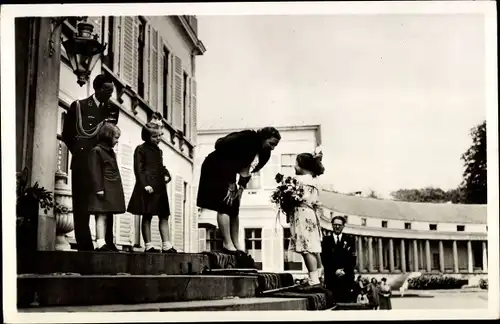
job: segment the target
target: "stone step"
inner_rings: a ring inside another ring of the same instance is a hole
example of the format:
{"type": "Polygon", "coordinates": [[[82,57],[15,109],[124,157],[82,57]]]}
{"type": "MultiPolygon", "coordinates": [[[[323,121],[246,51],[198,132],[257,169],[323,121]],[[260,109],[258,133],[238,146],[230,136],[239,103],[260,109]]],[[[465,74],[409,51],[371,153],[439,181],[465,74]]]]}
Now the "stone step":
{"type": "Polygon", "coordinates": [[[307,310],[307,298],[273,298],[251,297],[249,298],[231,298],[219,300],[206,300],[177,302],[155,303],[148,303],[131,305],[123,304],[105,305],[83,306],[38,307],[19,309],[18,312],[41,312],[45,313],[50,312],[136,312],[189,311],[250,311],[267,310],[271,311],[286,310],[307,310]]]}
{"type": "Polygon", "coordinates": [[[371,306],[366,304],[356,303],[336,303],[332,310],[371,310],[374,308],[371,306]]]}
{"type": "Polygon", "coordinates": [[[116,274],[125,273],[133,275],[145,275],[166,274],[170,275],[183,274],[199,274],[205,269],[210,268],[208,256],[203,254],[179,253],[166,254],[156,253],[132,252],[87,252],[65,251],[37,251],[32,253],[19,256],[17,260],[17,274],[26,274],[75,273],[84,275],[99,274],[116,274]]]}
{"type": "Polygon", "coordinates": [[[258,284],[256,276],[176,275],[163,275],[157,276],[149,275],[28,275],[18,275],[17,282],[17,301],[18,307],[39,306],[65,306],[119,304],[133,304],[159,302],[174,302],[181,301],[222,299],[228,297],[255,297],[258,284]]]}

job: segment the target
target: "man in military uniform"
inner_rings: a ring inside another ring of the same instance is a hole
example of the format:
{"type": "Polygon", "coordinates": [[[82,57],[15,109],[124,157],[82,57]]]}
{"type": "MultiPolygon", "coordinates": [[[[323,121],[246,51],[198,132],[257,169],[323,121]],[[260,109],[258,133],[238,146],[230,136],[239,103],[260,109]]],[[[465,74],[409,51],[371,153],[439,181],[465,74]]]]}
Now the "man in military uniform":
{"type": "MultiPolygon", "coordinates": [[[[91,150],[97,143],[97,133],[104,122],[118,123],[119,107],[109,101],[113,91],[113,84],[110,78],[102,74],[96,77],[93,82],[94,94],[87,98],[73,102],[68,110],[64,120],[62,135],[62,139],[72,154],[71,168],[72,172],[72,194],[75,234],[78,251],[94,251],[89,224],[90,216],[88,210],[88,201],[90,190],[90,178],[88,164],[88,157],[91,150]]],[[[113,217],[107,217],[106,246],[106,251],[118,251],[113,241],[113,217]]]]}

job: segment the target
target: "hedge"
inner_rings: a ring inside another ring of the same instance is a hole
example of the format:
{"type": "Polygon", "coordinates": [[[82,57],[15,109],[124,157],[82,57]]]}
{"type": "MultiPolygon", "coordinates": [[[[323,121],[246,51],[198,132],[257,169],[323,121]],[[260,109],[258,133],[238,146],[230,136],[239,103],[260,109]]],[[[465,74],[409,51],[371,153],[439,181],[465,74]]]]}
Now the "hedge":
{"type": "Polygon", "coordinates": [[[479,283],[479,287],[482,289],[488,290],[488,279],[480,279],[479,283]]]}
{"type": "Polygon", "coordinates": [[[442,275],[422,275],[415,278],[410,278],[408,281],[408,288],[411,289],[420,290],[443,289],[459,289],[468,283],[468,279],[458,279],[453,277],[442,275]]]}

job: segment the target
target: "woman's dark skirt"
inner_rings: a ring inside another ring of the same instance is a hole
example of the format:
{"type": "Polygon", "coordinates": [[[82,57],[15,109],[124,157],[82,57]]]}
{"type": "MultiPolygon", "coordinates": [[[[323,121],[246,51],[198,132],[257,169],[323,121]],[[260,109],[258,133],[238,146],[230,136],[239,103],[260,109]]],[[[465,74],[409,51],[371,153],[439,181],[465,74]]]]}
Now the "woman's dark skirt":
{"type": "Polygon", "coordinates": [[[236,177],[237,173],[232,165],[220,157],[216,152],[211,152],[204,161],[201,168],[201,172],[197,198],[197,206],[200,208],[206,209],[229,215],[231,217],[236,217],[239,213],[240,202],[239,200],[232,202],[234,203],[230,206],[223,202],[225,197],[226,197],[230,184],[236,183],[236,177]]]}

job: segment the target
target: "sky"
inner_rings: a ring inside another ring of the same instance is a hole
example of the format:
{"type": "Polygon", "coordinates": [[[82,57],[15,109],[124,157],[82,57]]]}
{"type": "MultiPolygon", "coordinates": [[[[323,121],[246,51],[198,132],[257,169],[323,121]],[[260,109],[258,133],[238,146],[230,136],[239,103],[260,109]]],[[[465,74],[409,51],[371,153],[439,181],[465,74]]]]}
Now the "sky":
{"type": "Polygon", "coordinates": [[[486,118],[485,85],[485,49],[484,23],[482,15],[464,14],[405,15],[401,14],[357,15],[345,14],[317,16],[198,16],[199,36],[207,48],[206,53],[197,59],[196,69],[198,85],[198,125],[199,129],[321,124],[326,173],[320,178],[322,183],[332,185],[335,190],[345,192],[373,190],[387,199],[391,191],[403,188],[439,187],[446,190],[456,187],[462,181],[463,163],[460,158],[471,144],[470,129],[486,118]]]}

